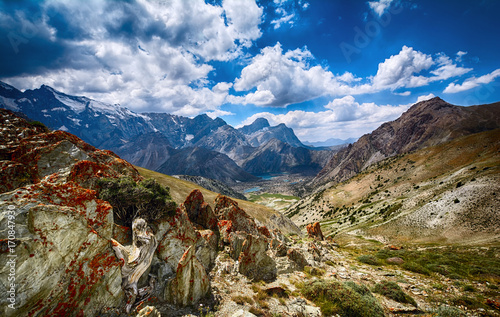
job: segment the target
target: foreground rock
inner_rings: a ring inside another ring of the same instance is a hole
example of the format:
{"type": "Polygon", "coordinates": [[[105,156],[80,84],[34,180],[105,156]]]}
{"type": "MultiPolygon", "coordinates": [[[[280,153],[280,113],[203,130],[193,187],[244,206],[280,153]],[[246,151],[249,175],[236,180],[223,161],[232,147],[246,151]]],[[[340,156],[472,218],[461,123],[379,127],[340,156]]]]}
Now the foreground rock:
{"type": "MultiPolygon", "coordinates": [[[[45,315],[62,315],[79,314],[92,316],[106,307],[116,307],[121,304],[123,297],[121,286],[120,264],[109,245],[112,229],[112,217],[111,208],[108,203],[96,199],[95,193],[85,191],[78,187],[53,184],[43,182],[15,192],[0,195],[0,218],[6,222],[9,215],[14,216],[15,228],[15,240],[8,240],[15,243],[15,273],[16,295],[15,310],[8,308],[5,296],[2,300],[2,316],[45,315]],[[69,200],[80,199],[80,203],[52,202],[49,192],[56,196],[68,195],[69,200]],[[36,200],[31,197],[37,196],[36,200]]],[[[4,281],[8,281],[9,271],[7,253],[1,259],[0,278],[4,281]]],[[[7,240],[2,240],[2,250],[8,250],[7,240]]],[[[5,284],[1,284],[2,292],[6,294],[5,284]]]]}
{"type": "Polygon", "coordinates": [[[210,284],[209,277],[200,261],[195,256],[195,247],[190,247],[183,255],[178,264],[176,275],[166,286],[165,291],[165,300],[180,306],[186,306],[198,302],[209,294],[210,288],[210,284]]]}
{"type": "Polygon", "coordinates": [[[252,280],[260,281],[258,280],[271,281],[275,279],[277,275],[276,263],[266,252],[268,249],[268,244],[267,239],[248,234],[242,246],[242,249],[238,259],[239,263],[239,272],[252,280]]]}

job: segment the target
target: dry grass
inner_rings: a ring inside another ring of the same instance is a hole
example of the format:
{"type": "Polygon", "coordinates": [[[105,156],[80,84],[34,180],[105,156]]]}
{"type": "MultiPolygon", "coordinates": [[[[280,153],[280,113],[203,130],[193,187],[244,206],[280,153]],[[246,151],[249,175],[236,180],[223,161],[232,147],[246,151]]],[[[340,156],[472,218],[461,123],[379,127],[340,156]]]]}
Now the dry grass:
{"type": "MultiPolygon", "coordinates": [[[[141,175],[147,178],[154,178],[161,184],[170,188],[170,193],[174,201],[178,204],[183,203],[192,190],[199,189],[202,193],[206,202],[213,208],[214,206],[214,201],[218,194],[208,190],[198,185],[188,181],[178,179],[174,177],[135,166],[135,168],[139,171],[141,175]]],[[[270,217],[277,212],[265,206],[247,201],[236,199],[234,199],[242,209],[243,209],[251,216],[263,223],[266,223],[270,217]]]]}

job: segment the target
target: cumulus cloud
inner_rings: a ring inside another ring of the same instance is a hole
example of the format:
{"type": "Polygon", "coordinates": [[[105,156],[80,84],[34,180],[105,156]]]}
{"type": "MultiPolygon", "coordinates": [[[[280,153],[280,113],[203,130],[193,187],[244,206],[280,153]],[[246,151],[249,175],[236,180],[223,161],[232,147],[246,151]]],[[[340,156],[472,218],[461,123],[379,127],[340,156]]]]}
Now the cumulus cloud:
{"type": "Polygon", "coordinates": [[[369,6],[379,17],[383,15],[384,13],[390,6],[393,1],[394,0],[380,0],[376,1],[369,1],[368,4],[369,6]]]}
{"type": "Polygon", "coordinates": [[[479,85],[486,84],[493,82],[497,77],[500,77],[500,69],[496,69],[496,70],[488,74],[478,77],[472,77],[467,79],[461,84],[451,83],[445,88],[444,93],[456,93],[472,89],[479,86],[479,85]]]}
{"type": "Polygon", "coordinates": [[[368,84],[353,86],[346,84],[358,80],[352,74],[346,73],[337,77],[331,72],[319,65],[312,66],[309,64],[315,60],[308,48],[297,49],[284,52],[279,42],[274,47],[267,47],[261,50],[261,53],[254,57],[249,65],[242,70],[240,77],[235,80],[234,89],[238,91],[246,91],[255,90],[242,97],[234,97],[230,101],[245,104],[253,104],[261,106],[285,107],[290,104],[299,103],[325,95],[335,95],[358,94],[369,92],[371,88],[368,84]]]}
{"type": "Polygon", "coordinates": [[[228,61],[242,56],[244,50],[262,35],[259,26],[262,21],[263,9],[253,0],[245,0],[244,6],[240,0],[225,0],[219,5],[209,4],[202,0],[145,1],[88,1],[82,2],[58,0],[31,2],[30,7],[24,11],[18,9],[15,3],[2,3],[0,18],[0,33],[13,36],[14,45],[7,40],[0,44],[4,60],[1,64],[2,79],[22,89],[35,88],[45,83],[69,94],[84,95],[111,103],[119,103],[135,110],[163,111],[186,115],[193,115],[207,111],[216,111],[225,101],[232,83],[223,83],[215,86],[207,80],[209,73],[215,69],[209,65],[209,61],[228,61]]]}
{"type": "Polygon", "coordinates": [[[373,88],[377,90],[389,89],[394,90],[401,87],[408,88],[413,88],[427,85],[432,82],[449,79],[449,78],[461,76],[472,70],[471,68],[458,67],[449,57],[442,53],[438,54],[434,60],[432,56],[413,49],[412,47],[403,46],[402,50],[397,55],[393,55],[382,63],[379,64],[377,73],[373,79],[373,88]],[[427,71],[432,75],[422,75],[423,71],[427,71]]]}
{"type": "Polygon", "coordinates": [[[267,112],[263,112],[255,114],[245,120],[242,125],[250,124],[258,118],[262,117],[268,119],[271,125],[275,125],[283,123],[292,128],[300,139],[304,141],[323,141],[329,138],[337,138],[346,139],[352,137],[359,137],[364,134],[371,132],[385,122],[394,120],[398,117],[411,106],[411,104],[394,106],[390,105],[378,105],[374,103],[358,103],[353,96],[348,95],[344,97],[335,99],[325,105],[326,110],[317,112],[298,110],[290,111],[284,114],[274,114],[267,112]]]}

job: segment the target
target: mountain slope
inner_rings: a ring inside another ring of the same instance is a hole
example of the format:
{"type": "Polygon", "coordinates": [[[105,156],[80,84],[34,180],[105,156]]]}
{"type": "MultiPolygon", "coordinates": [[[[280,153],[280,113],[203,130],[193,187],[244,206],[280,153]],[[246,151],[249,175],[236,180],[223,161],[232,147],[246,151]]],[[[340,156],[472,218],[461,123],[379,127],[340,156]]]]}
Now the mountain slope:
{"type": "Polygon", "coordinates": [[[485,243],[500,239],[500,215],[498,211],[500,200],[498,193],[500,189],[500,129],[465,136],[409,153],[395,156],[378,162],[352,178],[308,197],[290,208],[287,213],[299,226],[315,221],[323,221],[322,226],[328,232],[333,234],[344,231],[361,230],[366,235],[392,241],[408,242],[485,243]]]}
{"type": "Polygon", "coordinates": [[[305,175],[315,175],[327,161],[331,156],[331,151],[315,151],[302,147],[294,147],[277,139],[272,139],[258,148],[242,162],[242,166],[247,172],[256,174],[259,173],[279,173],[284,172],[297,173],[301,173],[305,175]]]}
{"type": "MultiPolygon", "coordinates": [[[[156,170],[175,154],[174,163],[178,164],[184,159],[191,163],[187,165],[194,170],[175,168],[178,173],[203,176],[209,178],[220,177],[219,181],[242,181],[252,178],[234,165],[241,165],[248,156],[273,138],[297,147],[304,147],[292,130],[283,124],[271,128],[266,119],[258,119],[252,125],[238,129],[233,128],[220,118],[212,119],[205,114],[190,118],[164,113],[149,113],[139,114],[118,105],[110,105],[84,97],[71,96],[44,85],[37,89],[22,92],[11,86],[0,82],[0,107],[23,113],[32,119],[42,122],[52,129],[67,131],[74,134],[93,146],[114,151],[134,164],[147,168],[156,170]],[[219,156],[218,163],[227,165],[228,171],[222,172],[222,165],[207,167],[201,157],[190,150],[182,151],[187,148],[203,148],[209,152],[214,151],[228,156],[233,162],[219,156]]],[[[311,166],[305,166],[308,173],[312,170],[318,170],[317,161],[311,166]]],[[[293,167],[286,165],[286,160],[282,160],[285,165],[280,167],[281,170],[288,170],[293,167]]],[[[162,172],[174,170],[169,162],[169,168],[163,167],[162,172]]],[[[267,171],[253,169],[255,173],[262,174],[267,171]]]]}
{"type": "MultiPolygon", "coordinates": [[[[218,194],[191,182],[142,168],[136,167],[140,174],[144,177],[149,178],[153,178],[161,184],[170,188],[170,193],[174,201],[179,204],[184,202],[187,196],[195,189],[199,189],[202,193],[207,203],[213,208],[215,206],[214,202],[218,194]]],[[[241,208],[245,210],[250,215],[269,228],[277,228],[286,234],[292,233],[296,234],[300,234],[300,229],[288,218],[270,208],[244,200],[240,200],[235,198],[235,200],[241,208]]]]}
{"type": "Polygon", "coordinates": [[[246,172],[235,163],[226,155],[215,151],[211,151],[203,148],[196,147],[192,148],[186,148],[181,150],[177,150],[176,153],[169,157],[156,171],[171,175],[183,175],[202,176],[208,178],[219,180],[228,184],[231,184],[235,182],[254,181],[258,180],[258,178],[246,172]]]}
{"type": "Polygon", "coordinates": [[[271,127],[267,119],[263,118],[258,118],[251,124],[238,129],[239,131],[247,137],[249,144],[255,147],[258,147],[263,145],[272,139],[276,139],[288,144],[294,147],[305,147],[301,142],[296,136],[292,129],[288,128],[285,124],[282,123],[276,126],[271,127]]]}
{"type": "Polygon", "coordinates": [[[461,136],[493,129],[500,127],[500,103],[468,107],[454,106],[437,97],[432,99],[415,104],[397,120],[384,124],[371,133],[363,136],[356,142],[335,154],[325,167],[319,173],[312,183],[317,185],[331,181],[338,182],[348,179],[372,164],[389,157],[445,142],[461,136]]]}

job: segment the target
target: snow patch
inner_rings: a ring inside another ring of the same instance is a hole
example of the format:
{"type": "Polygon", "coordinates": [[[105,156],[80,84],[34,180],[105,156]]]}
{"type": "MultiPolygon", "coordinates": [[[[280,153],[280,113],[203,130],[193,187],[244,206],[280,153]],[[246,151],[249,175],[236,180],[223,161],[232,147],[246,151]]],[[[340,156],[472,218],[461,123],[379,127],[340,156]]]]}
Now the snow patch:
{"type": "Polygon", "coordinates": [[[68,128],[63,125],[64,126],[62,126],[57,130],[68,132],[69,131],[68,128]]]}
{"type": "Polygon", "coordinates": [[[191,134],[187,134],[185,137],[185,140],[188,141],[192,140],[194,137],[195,136],[191,134]]]}
{"type": "Polygon", "coordinates": [[[6,109],[14,111],[18,111],[19,109],[19,108],[16,103],[14,99],[6,98],[2,96],[0,96],[0,104],[2,104],[4,105],[6,109]]]}
{"type": "Polygon", "coordinates": [[[69,107],[69,108],[77,113],[80,113],[85,110],[85,103],[81,101],[77,100],[76,100],[65,95],[60,94],[55,92],[54,95],[59,101],[69,107]]]}

